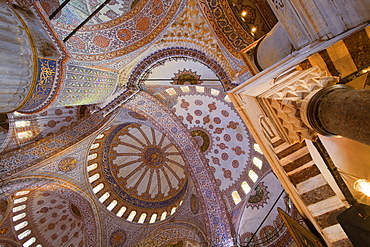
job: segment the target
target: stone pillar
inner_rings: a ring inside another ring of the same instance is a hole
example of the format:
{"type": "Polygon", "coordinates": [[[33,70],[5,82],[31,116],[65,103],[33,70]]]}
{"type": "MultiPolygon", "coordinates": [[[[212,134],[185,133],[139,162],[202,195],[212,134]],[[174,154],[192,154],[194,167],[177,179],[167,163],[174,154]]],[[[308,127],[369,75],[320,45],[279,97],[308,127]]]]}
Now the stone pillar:
{"type": "Polygon", "coordinates": [[[327,76],[325,72],[321,71],[318,67],[314,67],[303,71],[294,71],[287,75],[282,75],[274,79],[268,84],[260,87],[262,92],[255,96],[254,96],[264,111],[265,116],[269,118],[273,123],[277,131],[280,138],[291,144],[298,142],[302,142],[306,139],[312,140],[316,140],[316,131],[311,128],[309,124],[307,124],[305,110],[309,98],[321,89],[334,84],[339,81],[337,77],[327,76]]]}
{"type": "Polygon", "coordinates": [[[309,101],[306,108],[307,119],[309,126],[322,135],[340,135],[345,137],[365,144],[370,145],[370,90],[366,89],[360,90],[355,90],[349,86],[341,85],[335,85],[323,89],[313,95],[309,101]]]}
{"type": "Polygon", "coordinates": [[[0,0],[0,113],[7,113],[16,111],[27,114],[39,112],[47,107],[54,101],[61,83],[60,75],[62,70],[61,66],[67,58],[65,52],[56,40],[56,38],[50,28],[41,16],[29,6],[19,6],[15,3],[11,4],[4,0],[0,0]]]}
{"type": "Polygon", "coordinates": [[[22,19],[11,7],[0,1],[0,58],[0,112],[11,112],[16,110],[23,106],[27,101],[31,94],[36,82],[35,73],[35,69],[37,69],[37,57],[35,49],[33,47],[32,38],[27,27],[22,19]]]}

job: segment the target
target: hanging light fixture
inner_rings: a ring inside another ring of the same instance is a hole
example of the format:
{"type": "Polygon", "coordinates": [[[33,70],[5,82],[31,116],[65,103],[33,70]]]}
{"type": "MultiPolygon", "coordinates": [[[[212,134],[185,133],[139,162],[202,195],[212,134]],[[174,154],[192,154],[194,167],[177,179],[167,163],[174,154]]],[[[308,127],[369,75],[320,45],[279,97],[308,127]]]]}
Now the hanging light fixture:
{"type": "Polygon", "coordinates": [[[366,179],[359,179],[355,181],[354,185],[354,189],[355,189],[360,192],[361,192],[367,196],[369,196],[370,198],[370,182],[366,179]]]}

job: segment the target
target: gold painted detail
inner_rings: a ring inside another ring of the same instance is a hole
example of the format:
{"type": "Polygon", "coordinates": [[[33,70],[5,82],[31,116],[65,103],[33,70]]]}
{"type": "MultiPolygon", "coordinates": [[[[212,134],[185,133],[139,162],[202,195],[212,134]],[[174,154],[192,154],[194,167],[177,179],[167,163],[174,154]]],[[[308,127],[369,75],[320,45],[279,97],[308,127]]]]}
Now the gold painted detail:
{"type": "Polygon", "coordinates": [[[233,69],[226,56],[224,55],[212,30],[200,9],[196,0],[189,0],[184,10],[171,25],[161,39],[156,42],[157,45],[161,45],[166,47],[171,46],[171,44],[187,43],[189,47],[198,49],[204,51],[210,57],[217,61],[227,73],[231,80],[234,80],[237,72],[233,69]]]}
{"type": "Polygon", "coordinates": [[[71,157],[66,157],[59,162],[58,167],[60,171],[67,172],[71,171],[76,168],[77,164],[77,160],[75,158],[71,157]]]}

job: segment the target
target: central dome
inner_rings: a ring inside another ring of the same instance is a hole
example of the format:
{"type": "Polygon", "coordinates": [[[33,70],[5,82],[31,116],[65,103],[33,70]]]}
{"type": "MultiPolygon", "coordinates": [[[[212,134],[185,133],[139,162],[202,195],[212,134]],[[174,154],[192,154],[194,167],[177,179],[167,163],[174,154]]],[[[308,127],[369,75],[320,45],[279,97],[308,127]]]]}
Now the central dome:
{"type": "Polygon", "coordinates": [[[99,199],[108,209],[121,217],[119,212],[122,207],[126,208],[122,217],[125,218],[134,210],[138,216],[132,220],[137,221],[140,213],[148,215],[159,215],[166,211],[166,215],[174,212],[173,208],[177,208],[180,204],[187,187],[187,174],[185,170],[185,162],[176,146],[161,132],[152,127],[134,123],[136,124],[124,124],[110,128],[105,131],[97,137],[91,147],[87,168],[92,189],[99,199]],[[113,202],[116,206],[109,206],[113,202]]]}

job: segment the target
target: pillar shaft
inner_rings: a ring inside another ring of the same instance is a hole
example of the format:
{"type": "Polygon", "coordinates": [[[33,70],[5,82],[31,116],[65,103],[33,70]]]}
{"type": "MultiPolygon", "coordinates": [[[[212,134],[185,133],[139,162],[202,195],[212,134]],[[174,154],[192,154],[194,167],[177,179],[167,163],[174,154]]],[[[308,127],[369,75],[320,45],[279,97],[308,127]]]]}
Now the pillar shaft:
{"type": "Polygon", "coordinates": [[[17,110],[26,103],[31,94],[36,82],[35,69],[37,65],[36,52],[33,48],[31,35],[27,32],[28,28],[21,17],[17,15],[14,9],[2,1],[0,4],[0,56],[0,87],[1,91],[0,96],[0,112],[9,112],[17,110]]]}
{"type": "Polygon", "coordinates": [[[365,144],[370,145],[370,90],[362,89],[364,90],[355,90],[346,88],[348,89],[336,89],[326,94],[321,97],[317,107],[318,118],[323,128],[329,132],[334,134],[343,136],[360,142],[365,144]]]}

